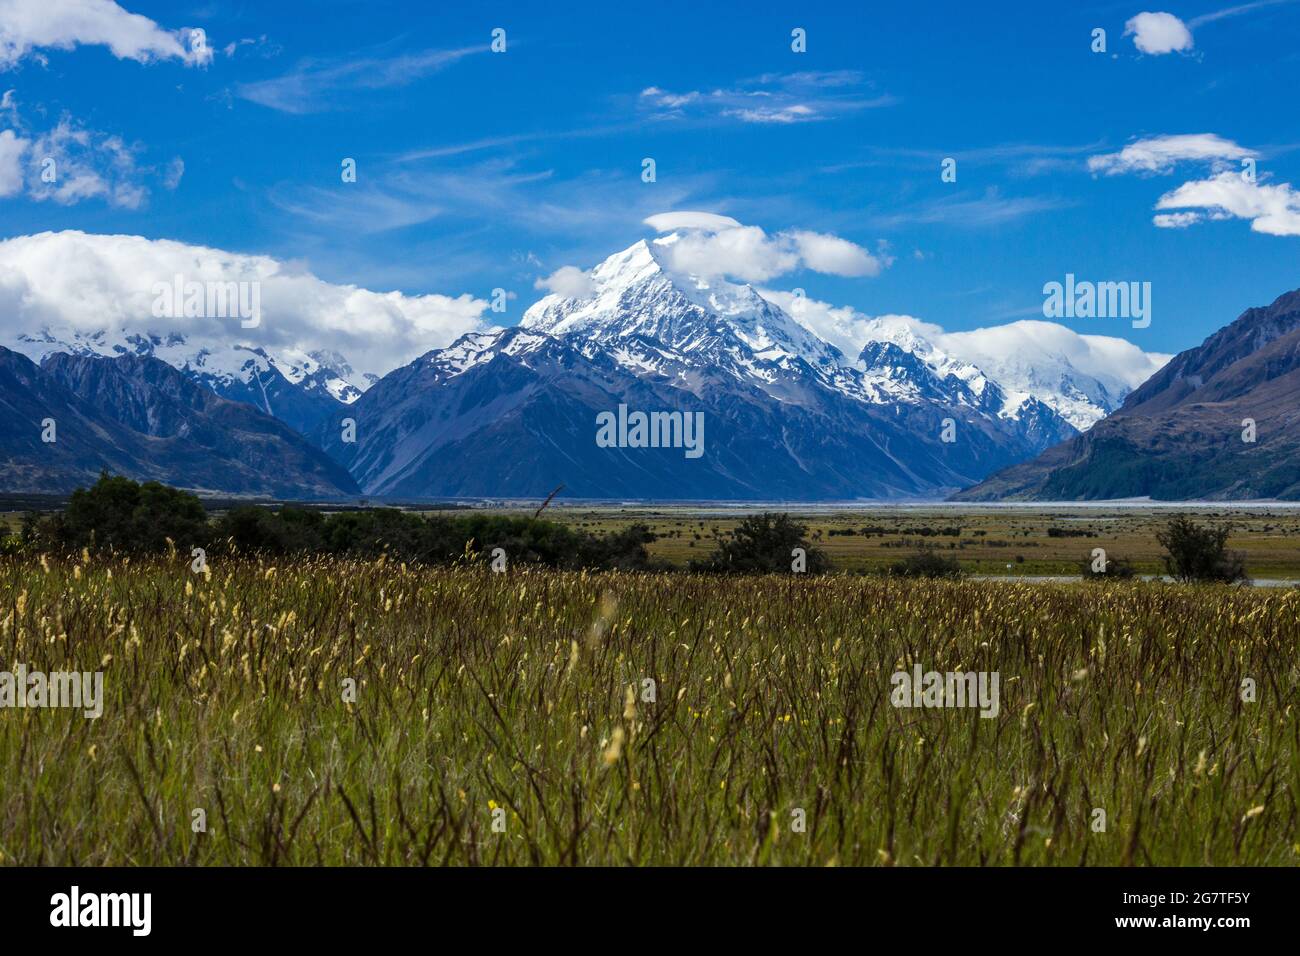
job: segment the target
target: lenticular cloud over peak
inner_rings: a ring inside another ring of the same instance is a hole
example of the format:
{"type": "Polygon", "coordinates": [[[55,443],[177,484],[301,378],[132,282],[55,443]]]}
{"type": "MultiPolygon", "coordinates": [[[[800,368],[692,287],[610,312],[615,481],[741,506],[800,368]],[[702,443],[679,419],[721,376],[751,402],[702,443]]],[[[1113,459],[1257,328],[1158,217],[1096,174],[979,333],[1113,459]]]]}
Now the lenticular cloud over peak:
{"type": "Polygon", "coordinates": [[[685,230],[702,230],[712,232],[717,232],[733,228],[739,228],[743,225],[733,218],[713,213],[692,211],[679,211],[653,215],[645,219],[644,223],[658,232],[663,233],[685,230]]]}

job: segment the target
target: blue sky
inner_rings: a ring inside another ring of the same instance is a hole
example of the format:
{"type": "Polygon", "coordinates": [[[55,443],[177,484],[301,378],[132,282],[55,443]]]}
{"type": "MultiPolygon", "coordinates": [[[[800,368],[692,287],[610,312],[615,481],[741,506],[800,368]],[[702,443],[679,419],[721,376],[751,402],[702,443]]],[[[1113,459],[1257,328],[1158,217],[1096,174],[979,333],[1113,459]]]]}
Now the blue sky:
{"type": "Polygon", "coordinates": [[[1064,278],[1151,281],[1154,321],[1141,331],[1117,319],[1062,319],[1076,331],[1125,336],[1150,352],[1192,347],[1243,310],[1300,285],[1300,209],[1288,184],[1300,183],[1300,124],[1296,107],[1300,2],[1202,2],[1153,7],[1179,19],[1145,22],[1125,36],[1126,24],[1149,8],[1137,3],[913,3],[892,5],[757,3],[552,4],[161,2],[122,0],[163,32],[202,27],[213,56],[201,64],[158,41],[135,58],[97,42],[41,45],[40,23],[0,29],[0,94],[10,90],[0,122],[31,143],[59,127],[103,144],[85,155],[117,193],[53,199],[30,184],[0,197],[0,237],[66,229],[162,238],[302,262],[322,279],[379,290],[487,297],[496,286],[518,294],[501,322],[512,324],[537,297],[536,280],[567,264],[585,267],[653,232],[642,220],[655,213],[696,209],[727,216],[772,235],[793,230],[833,234],[866,249],[881,264],[876,275],[840,275],[797,267],[762,283],[870,314],[907,313],[956,331],[1041,315],[1043,283],[1064,278]],[[1169,207],[1195,222],[1155,226],[1156,202],[1183,186],[1196,205],[1169,207]],[[1214,182],[1245,155],[1258,164],[1254,183],[1214,182]],[[488,51],[493,28],[506,29],[506,53],[488,51]],[[341,182],[340,162],[354,157],[358,182],[341,182]],[[943,158],[957,159],[957,182],[941,181],[943,158]],[[1107,53],[1091,52],[1093,28],[1105,29],[1107,53]],[[791,51],[793,28],[806,29],[807,52],[791,51]],[[657,182],[641,182],[645,157],[655,158],[657,182]],[[1142,155],[1120,155],[1127,145],[1155,142],[1142,155]]]}

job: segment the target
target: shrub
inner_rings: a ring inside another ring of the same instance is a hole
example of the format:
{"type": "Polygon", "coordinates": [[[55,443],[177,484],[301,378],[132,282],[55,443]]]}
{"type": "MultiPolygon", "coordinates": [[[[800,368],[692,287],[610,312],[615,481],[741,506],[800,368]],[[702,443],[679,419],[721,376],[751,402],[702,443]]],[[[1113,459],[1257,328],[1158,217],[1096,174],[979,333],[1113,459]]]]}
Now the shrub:
{"type": "Polygon", "coordinates": [[[1095,570],[1091,560],[1084,561],[1081,566],[1083,580],[1130,580],[1136,576],[1137,570],[1129,560],[1122,558],[1109,558],[1106,562],[1104,571],[1095,570]]]}
{"type": "Polygon", "coordinates": [[[636,570],[665,569],[668,565],[652,560],[645,546],[656,539],[656,535],[650,531],[647,525],[638,523],[600,538],[588,535],[589,541],[584,551],[584,565],[616,570],[636,570]]]}
{"type": "Polygon", "coordinates": [[[1243,554],[1226,550],[1226,542],[1232,526],[1199,525],[1186,516],[1180,516],[1171,520],[1164,531],[1157,533],[1157,539],[1167,552],[1164,561],[1169,574],[1177,580],[1183,582],[1201,581],[1230,583],[1247,579],[1243,554]]]}
{"type": "Polygon", "coordinates": [[[800,547],[805,551],[807,573],[821,573],[830,569],[830,562],[821,550],[810,547],[806,539],[807,527],[796,522],[787,514],[766,513],[745,518],[728,537],[720,540],[712,554],[703,562],[690,562],[693,570],[730,573],[792,572],[793,550],[800,547]]]}
{"type": "Polygon", "coordinates": [[[915,553],[890,565],[887,572],[892,576],[935,578],[957,578],[963,574],[960,564],[954,557],[944,556],[929,548],[923,548],[915,553]]]}
{"type": "Polygon", "coordinates": [[[0,534],[0,557],[5,557],[17,555],[22,551],[22,539],[17,535],[8,533],[0,534]]]}

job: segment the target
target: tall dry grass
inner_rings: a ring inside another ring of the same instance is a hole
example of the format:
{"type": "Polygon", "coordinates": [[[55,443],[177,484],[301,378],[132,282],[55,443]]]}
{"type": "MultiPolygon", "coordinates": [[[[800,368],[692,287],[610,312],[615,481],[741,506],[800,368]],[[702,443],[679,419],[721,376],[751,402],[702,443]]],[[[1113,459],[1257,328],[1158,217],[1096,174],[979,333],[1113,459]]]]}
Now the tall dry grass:
{"type": "Polygon", "coordinates": [[[207,576],[191,573],[187,558],[134,563],[85,558],[56,563],[0,562],[0,669],[104,670],[106,704],[98,721],[67,710],[0,710],[0,861],[21,864],[900,864],[1293,864],[1299,861],[1300,721],[1296,711],[1300,592],[1134,584],[1111,586],[575,573],[433,569],[321,560],[281,565],[218,561],[207,576]],[[916,661],[928,670],[997,671],[1001,678],[1000,715],[983,720],[974,709],[896,709],[889,704],[890,674],[916,661]],[[1257,702],[1240,699],[1245,677],[1257,682],[1257,702]],[[207,832],[193,832],[194,809],[205,810],[207,832]],[[1094,807],[1106,811],[1106,832],[1094,832],[1094,807]],[[344,701],[345,679],[356,681],[356,702],[344,701]]]}

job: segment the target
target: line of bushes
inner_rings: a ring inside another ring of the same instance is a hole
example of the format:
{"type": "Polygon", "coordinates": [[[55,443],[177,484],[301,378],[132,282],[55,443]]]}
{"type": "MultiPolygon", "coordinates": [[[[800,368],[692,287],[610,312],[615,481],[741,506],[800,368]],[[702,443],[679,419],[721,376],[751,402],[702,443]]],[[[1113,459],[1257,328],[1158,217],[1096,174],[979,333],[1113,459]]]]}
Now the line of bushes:
{"type": "Polygon", "coordinates": [[[490,560],[493,549],[502,548],[508,561],[566,569],[648,570],[657,567],[644,547],[655,538],[646,525],[635,525],[601,536],[574,530],[562,524],[537,518],[476,513],[432,516],[385,508],[327,514],[316,509],[288,506],[274,510],[254,505],[237,506],[211,520],[197,496],[153,482],[141,484],[123,477],[103,475],[93,487],[74,491],[64,512],[25,516],[20,547],[37,552],[73,553],[83,549],[131,555],[159,554],[173,547],[186,551],[199,546],[210,555],[229,554],[274,557],[320,554],[370,559],[385,555],[396,561],[445,565],[473,553],[480,560],[490,560]]]}

